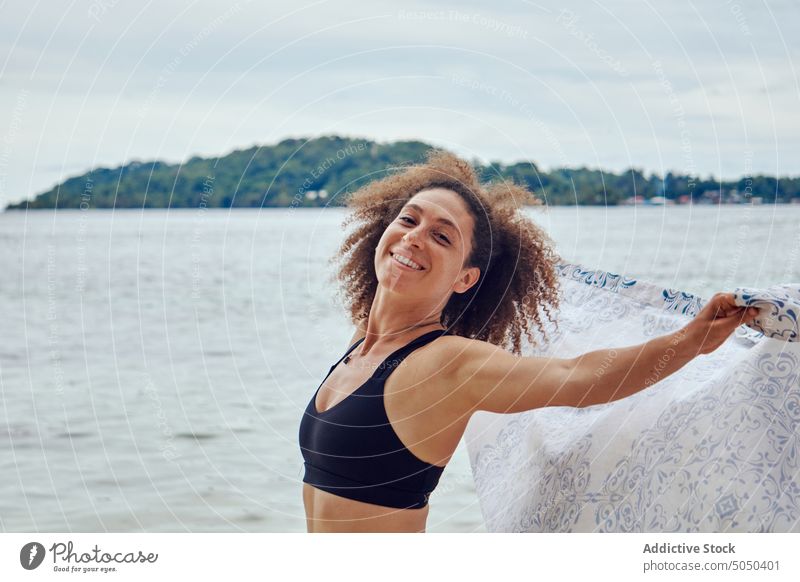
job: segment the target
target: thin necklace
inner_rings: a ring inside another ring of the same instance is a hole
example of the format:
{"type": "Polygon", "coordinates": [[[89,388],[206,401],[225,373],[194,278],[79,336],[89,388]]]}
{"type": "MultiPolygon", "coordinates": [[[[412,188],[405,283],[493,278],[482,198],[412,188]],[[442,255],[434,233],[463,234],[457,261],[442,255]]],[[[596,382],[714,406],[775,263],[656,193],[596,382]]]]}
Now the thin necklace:
{"type": "MultiPolygon", "coordinates": [[[[346,356],[343,361],[346,366],[349,363],[354,353],[352,352],[346,356]]],[[[430,322],[428,323],[415,326],[414,326],[410,329],[415,329],[420,327],[424,327],[424,326],[434,322],[430,322]]],[[[433,330],[431,331],[435,331],[437,330],[433,330]]]]}

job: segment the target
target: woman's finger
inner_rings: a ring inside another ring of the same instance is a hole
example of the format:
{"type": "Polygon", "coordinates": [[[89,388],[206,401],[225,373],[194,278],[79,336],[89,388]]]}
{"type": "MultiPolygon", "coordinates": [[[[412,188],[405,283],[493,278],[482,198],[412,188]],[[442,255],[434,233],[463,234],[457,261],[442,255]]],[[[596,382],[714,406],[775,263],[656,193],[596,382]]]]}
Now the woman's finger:
{"type": "Polygon", "coordinates": [[[723,295],[722,299],[722,303],[725,308],[725,312],[728,314],[736,313],[740,308],[740,306],[736,305],[734,297],[732,293],[728,293],[723,295]]]}
{"type": "Polygon", "coordinates": [[[729,308],[728,313],[729,316],[739,316],[739,317],[743,316],[746,312],[747,311],[746,307],[741,306],[737,306],[735,307],[729,308]]]}
{"type": "Polygon", "coordinates": [[[742,322],[749,322],[753,320],[758,314],[758,308],[742,306],[737,314],[742,322]]]}
{"type": "Polygon", "coordinates": [[[714,323],[720,325],[732,325],[736,327],[743,324],[748,323],[755,319],[758,314],[758,310],[755,308],[740,307],[734,312],[726,317],[718,317],[714,323]]]}
{"type": "Polygon", "coordinates": [[[751,308],[748,308],[745,314],[744,319],[748,323],[753,321],[758,315],[759,311],[758,309],[754,307],[749,307],[751,308]]]}
{"type": "Polygon", "coordinates": [[[730,306],[725,303],[724,299],[722,299],[714,306],[713,315],[715,319],[727,318],[734,314],[738,312],[738,307],[730,306]]]}

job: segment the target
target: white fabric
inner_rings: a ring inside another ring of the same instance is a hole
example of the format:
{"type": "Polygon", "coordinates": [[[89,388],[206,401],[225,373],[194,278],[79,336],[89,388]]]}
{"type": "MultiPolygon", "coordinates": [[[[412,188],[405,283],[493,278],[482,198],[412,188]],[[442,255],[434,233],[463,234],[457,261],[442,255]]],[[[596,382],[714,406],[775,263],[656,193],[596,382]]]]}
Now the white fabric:
{"type": "MultiPolygon", "coordinates": [[[[761,312],[752,329],[742,326],[715,352],[695,358],[681,370],[637,394],[612,403],[585,408],[550,407],[518,414],[475,413],[465,434],[479,501],[488,531],[517,532],[622,531],[655,532],[800,531],[800,348],[797,316],[800,311],[800,285],[782,285],[763,290],[736,289],[736,304],[757,306],[761,312]]],[[[634,345],[683,327],[706,303],[696,296],[576,265],[561,265],[562,305],[548,345],[524,350],[526,355],[571,357],[593,350],[634,345]]]]}

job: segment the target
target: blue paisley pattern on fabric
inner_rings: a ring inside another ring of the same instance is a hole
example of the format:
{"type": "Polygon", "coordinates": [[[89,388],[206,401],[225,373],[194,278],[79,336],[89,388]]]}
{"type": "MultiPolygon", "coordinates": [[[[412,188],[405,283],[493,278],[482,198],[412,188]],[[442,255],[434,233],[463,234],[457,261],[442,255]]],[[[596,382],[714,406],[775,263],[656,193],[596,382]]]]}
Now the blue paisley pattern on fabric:
{"type": "MultiPolygon", "coordinates": [[[[797,329],[800,310],[800,285],[782,285],[765,289],[735,289],[736,304],[757,306],[760,314],[752,326],[741,326],[717,351],[694,359],[679,371],[631,397],[604,405],[582,408],[555,407],[508,415],[480,412],[473,415],[465,434],[481,509],[489,531],[520,532],[800,532],[800,348],[797,329]]],[[[647,282],[571,264],[559,265],[562,298],[558,331],[550,328],[550,343],[539,347],[526,346],[526,355],[572,357],[591,350],[632,345],[681,328],[704,306],[705,300],[681,291],[660,288],[647,282]]]]}
{"type": "Polygon", "coordinates": [[[599,270],[589,270],[574,264],[562,264],[557,266],[557,270],[562,277],[568,277],[574,280],[582,281],[586,284],[604,288],[613,291],[622,288],[629,288],[636,284],[636,280],[623,277],[619,275],[599,270]]]}
{"type": "Polygon", "coordinates": [[[798,314],[800,314],[800,285],[779,285],[763,290],[756,290],[745,288],[737,288],[734,292],[737,305],[753,306],[759,309],[759,313],[755,321],[750,326],[771,338],[794,342],[800,341],[800,331],[798,327],[798,314]]]}

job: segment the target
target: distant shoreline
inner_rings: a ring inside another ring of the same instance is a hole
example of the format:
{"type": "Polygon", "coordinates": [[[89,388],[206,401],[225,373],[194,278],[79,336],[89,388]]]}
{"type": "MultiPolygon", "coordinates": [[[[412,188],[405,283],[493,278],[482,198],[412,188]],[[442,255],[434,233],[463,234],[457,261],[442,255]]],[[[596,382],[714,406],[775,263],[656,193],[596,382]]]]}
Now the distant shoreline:
{"type": "MultiPolygon", "coordinates": [[[[48,190],[21,202],[7,204],[5,210],[68,208],[145,209],[186,208],[292,208],[341,206],[346,196],[370,183],[425,159],[434,146],[420,141],[376,142],[366,138],[360,139],[333,135],[309,139],[286,139],[274,145],[253,147],[212,158],[193,157],[184,162],[172,164],[160,161],[133,161],[114,168],[98,167],[68,178],[48,190]]],[[[585,167],[564,167],[544,171],[531,160],[521,160],[511,163],[493,161],[485,164],[473,159],[472,164],[482,182],[518,184],[532,191],[547,206],[689,205],[766,204],[800,202],[800,177],[779,177],[759,174],[723,179],[686,173],[666,172],[663,176],[634,167],[617,172],[585,167]]]]}
{"type": "MultiPolygon", "coordinates": [[[[199,207],[139,208],[124,207],[116,208],[54,208],[4,209],[0,210],[0,215],[5,214],[28,212],[44,213],[49,212],[62,212],[78,214],[85,212],[100,213],[123,212],[145,212],[149,213],[162,212],[170,212],[193,213],[200,211],[218,214],[224,212],[228,213],[296,211],[328,211],[332,210],[346,212],[350,209],[345,206],[330,206],[328,207],[233,207],[225,208],[217,207],[203,208],[199,207]]],[[[646,203],[609,205],[595,204],[584,204],[576,205],[558,204],[526,205],[525,208],[536,209],[563,208],[590,208],[627,209],[699,208],[723,207],[730,208],[755,207],[767,208],[776,207],[800,207],[800,201],[796,202],[779,202],[752,204],[748,203],[721,203],[717,204],[707,203],[681,204],[650,204],[646,203]]]]}

